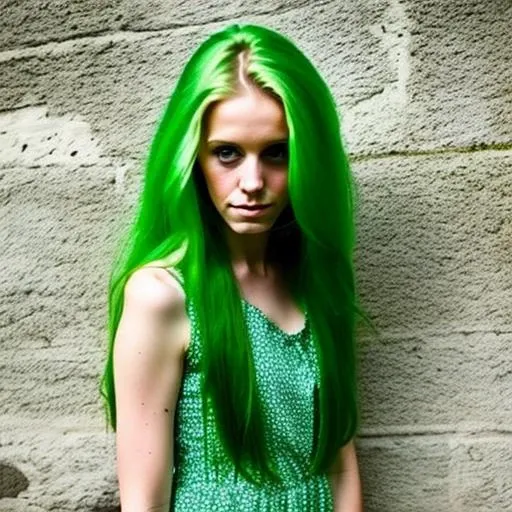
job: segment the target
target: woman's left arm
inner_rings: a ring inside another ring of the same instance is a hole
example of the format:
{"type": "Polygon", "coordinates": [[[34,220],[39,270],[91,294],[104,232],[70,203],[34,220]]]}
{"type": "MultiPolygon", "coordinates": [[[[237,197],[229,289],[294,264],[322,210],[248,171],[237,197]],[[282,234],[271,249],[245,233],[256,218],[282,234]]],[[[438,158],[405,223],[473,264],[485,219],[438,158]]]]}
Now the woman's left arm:
{"type": "Polygon", "coordinates": [[[341,448],[338,456],[329,473],[329,477],[334,499],[334,512],[363,512],[363,503],[361,483],[354,440],[352,440],[341,448]]]}

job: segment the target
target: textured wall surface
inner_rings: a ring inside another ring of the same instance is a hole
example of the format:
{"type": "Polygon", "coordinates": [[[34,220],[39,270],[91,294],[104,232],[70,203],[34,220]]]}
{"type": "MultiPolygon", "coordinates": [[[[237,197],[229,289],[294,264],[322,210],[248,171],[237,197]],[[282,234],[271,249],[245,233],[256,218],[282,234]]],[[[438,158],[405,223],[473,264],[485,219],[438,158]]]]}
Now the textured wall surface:
{"type": "Polygon", "coordinates": [[[318,67],[336,96],[359,190],[357,270],[362,303],[380,331],[378,338],[363,327],[360,336],[362,429],[357,441],[366,510],[374,512],[495,512],[512,511],[512,94],[511,0],[383,0],[211,1],[58,0],[2,0],[0,23],[0,342],[1,346],[0,511],[118,511],[113,433],[107,432],[96,388],[105,351],[106,278],[114,236],[137,193],[142,162],[157,119],[187,58],[206,35],[233,21],[263,23],[288,34],[318,67]]]}

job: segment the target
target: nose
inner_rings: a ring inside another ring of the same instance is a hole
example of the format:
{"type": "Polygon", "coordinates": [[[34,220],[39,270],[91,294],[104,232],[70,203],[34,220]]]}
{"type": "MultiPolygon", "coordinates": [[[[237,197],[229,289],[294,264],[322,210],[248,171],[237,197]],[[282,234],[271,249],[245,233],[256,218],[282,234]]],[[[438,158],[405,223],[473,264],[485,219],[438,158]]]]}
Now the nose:
{"type": "Polygon", "coordinates": [[[262,170],[258,158],[251,158],[247,157],[239,169],[239,186],[241,190],[247,193],[253,193],[263,188],[264,183],[262,170]]]}

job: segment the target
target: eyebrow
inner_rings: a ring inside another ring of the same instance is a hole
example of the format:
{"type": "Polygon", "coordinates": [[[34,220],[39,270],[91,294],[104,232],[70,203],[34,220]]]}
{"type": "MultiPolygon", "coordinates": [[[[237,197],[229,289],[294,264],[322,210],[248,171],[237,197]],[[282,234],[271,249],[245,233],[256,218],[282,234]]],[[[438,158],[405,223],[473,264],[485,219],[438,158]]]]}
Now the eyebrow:
{"type": "MultiPolygon", "coordinates": [[[[216,143],[221,144],[232,145],[239,146],[239,144],[235,142],[222,140],[208,140],[207,143],[210,144],[216,143]]],[[[288,142],[288,138],[280,138],[282,139],[270,140],[265,143],[266,146],[277,144],[280,143],[286,143],[288,142]]]]}

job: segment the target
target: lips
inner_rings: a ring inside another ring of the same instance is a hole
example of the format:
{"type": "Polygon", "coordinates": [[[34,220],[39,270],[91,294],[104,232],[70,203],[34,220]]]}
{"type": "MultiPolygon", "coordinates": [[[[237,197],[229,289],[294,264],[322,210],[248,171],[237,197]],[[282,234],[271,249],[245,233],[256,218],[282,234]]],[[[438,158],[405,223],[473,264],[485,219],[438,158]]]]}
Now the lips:
{"type": "Polygon", "coordinates": [[[233,207],[243,209],[250,210],[260,210],[268,207],[272,205],[266,204],[268,205],[244,205],[235,206],[233,207]]]}
{"type": "Polygon", "coordinates": [[[270,207],[271,205],[261,205],[255,206],[247,207],[243,206],[236,206],[232,207],[237,211],[237,216],[248,219],[251,218],[256,218],[266,216],[266,212],[270,207]]]}

